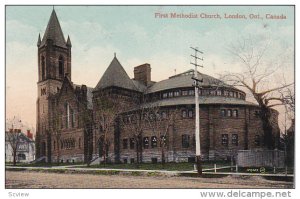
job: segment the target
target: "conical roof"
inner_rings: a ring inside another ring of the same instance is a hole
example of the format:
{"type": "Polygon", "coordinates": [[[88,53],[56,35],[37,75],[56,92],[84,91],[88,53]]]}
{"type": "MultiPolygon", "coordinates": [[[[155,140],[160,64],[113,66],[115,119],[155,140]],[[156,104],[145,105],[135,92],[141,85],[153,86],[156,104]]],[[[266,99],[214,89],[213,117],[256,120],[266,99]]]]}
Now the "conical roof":
{"type": "Polygon", "coordinates": [[[72,47],[71,41],[69,35],[68,36],[66,45],[70,47],[72,47]]]}
{"type": "Polygon", "coordinates": [[[41,44],[41,40],[40,35],[39,33],[37,44],[38,48],[41,44]]]}
{"type": "Polygon", "coordinates": [[[98,91],[97,90],[106,88],[114,86],[117,87],[133,90],[137,90],[137,89],[133,82],[129,77],[124,69],[116,57],[114,57],[114,58],[104,73],[102,77],[95,88],[94,91],[98,91]]]}
{"type": "Polygon", "coordinates": [[[59,22],[56,13],[54,9],[53,9],[44,35],[41,43],[41,47],[45,45],[47,40],[50,39],[52,40],[54,45],[62,47],[66,47],[66,44],[64,36],[59,22]]]}

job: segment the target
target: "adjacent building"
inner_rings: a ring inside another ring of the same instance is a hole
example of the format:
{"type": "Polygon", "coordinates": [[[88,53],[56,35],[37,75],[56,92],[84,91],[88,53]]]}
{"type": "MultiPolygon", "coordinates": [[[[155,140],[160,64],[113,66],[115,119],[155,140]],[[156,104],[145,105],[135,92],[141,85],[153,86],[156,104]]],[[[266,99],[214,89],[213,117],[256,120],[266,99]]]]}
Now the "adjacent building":
{"type": "Polygon", "coordinates": [[[24,163],[28,163],[35,160],[35,142],[33,139],[33,134],[28,130],[26,135],[19,129],[10,129],[9,131],[5,132],[5,161],[8,162],[13,162],[14,156],[13,152],[14,153],[13,149],[16,149],[16,162],[24,163]]]}

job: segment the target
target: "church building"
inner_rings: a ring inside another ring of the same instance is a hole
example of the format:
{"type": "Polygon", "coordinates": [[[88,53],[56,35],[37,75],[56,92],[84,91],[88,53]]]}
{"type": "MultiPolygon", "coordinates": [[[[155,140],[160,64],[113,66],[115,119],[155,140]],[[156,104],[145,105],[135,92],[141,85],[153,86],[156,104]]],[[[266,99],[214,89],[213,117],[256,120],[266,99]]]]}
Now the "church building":
{"type": "MultiPolygon", "coordinates": [[[[150,162],[193,162],[195,158],[195,91],[193,84],[194,70],[171,76],[159,82],[151,81],[151,65],[146,63],[133,67],[133,79],[128,75],[115,54],[111,62],[95,87],[91,88],[84,85],[79,85],[72,82],[72,46],[70,37],[65,38],[55,11],[53,10],[45,32],[42,39],[39,34],[37,45],[38,49],[38,96],[36,104],[37,110],[36,157],[47,162],[89,162],[94,160],[121,163],[150,162]]],[[[259,149],[264,148],[263,139],[264,135],[259,107],[253,103],[246,101],[246,93],[213,77],[201,73],[197,74],[203,81],[199,93],[200,121],[200,137],[201,155],[204,160],[222,160],[227,159],[236,154],[238,150],[259,149]]],[[[278,117],[278,112],[273,111],[274,129],[274,143],[279,138],[278,117]]]]}

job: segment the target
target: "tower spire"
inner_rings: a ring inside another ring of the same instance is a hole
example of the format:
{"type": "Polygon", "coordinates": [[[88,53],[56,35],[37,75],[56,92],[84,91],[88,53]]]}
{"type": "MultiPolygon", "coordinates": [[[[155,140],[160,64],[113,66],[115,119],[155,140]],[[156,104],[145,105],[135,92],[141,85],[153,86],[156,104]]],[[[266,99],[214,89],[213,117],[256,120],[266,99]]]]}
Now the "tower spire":
{"type": "Polygon", "coordinates": [[[68,36],[66,46],[71,47],[72,47],[71,41],[69,35],[68,36]]]}
{"type": "Polygon", "coordinates": [[[55,11],[54,6],[47,26],[45,33],[41,42],[41,46],[43,46],[46,44],[47,40],[52,40],[53,44],[54,45],[66,48],[66,41],[63,34],[60,24],[55,11]]]}
{"type": "Polygon", "coordinates": [[[40,32],[39,34],[37,44],[38,48],[39,46],[40,48],[41,42],[40,32]]]}

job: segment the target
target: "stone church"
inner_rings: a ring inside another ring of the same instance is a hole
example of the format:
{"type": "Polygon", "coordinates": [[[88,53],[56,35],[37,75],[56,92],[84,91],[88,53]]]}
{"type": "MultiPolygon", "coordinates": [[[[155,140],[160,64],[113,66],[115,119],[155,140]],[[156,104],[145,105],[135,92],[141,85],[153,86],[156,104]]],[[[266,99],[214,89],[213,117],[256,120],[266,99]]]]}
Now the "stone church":
{"type": "MultiPolygon", "coordinates": [[[[147,63],[134,67],[133,78],[130,78],[115,55],[98,83],[94,88],[90,88],[85,85],[79,85],[72,82],[72,46],[70,37],[65,38],[55,11],[53,10],[43,37],[39,35],[37,44],[38,50],[38,96],[36,104],[37,110],[36,157],[47,162],[86,162],[98,159],[110,162],[125,163],[146,162],[174,162],[195,161],[195,91],[193,84],[194,71],[190,70],[157,82],[151,81],[151,65],[147,63]]],[[[227,159],[239,150],[260,149],[264,148],[262,122],[259,116],[260,111],[257,105],[247,101],[245,92],[223,83],[219,80],[199,72],[199,76],[203,79],[202,86],[199,90],[201,155],[203,159],[208,160],[227,159]]],[[[274,111],[274,131],[277,137],[279,133],[277,121],[278,113],[274,111]]]]}

